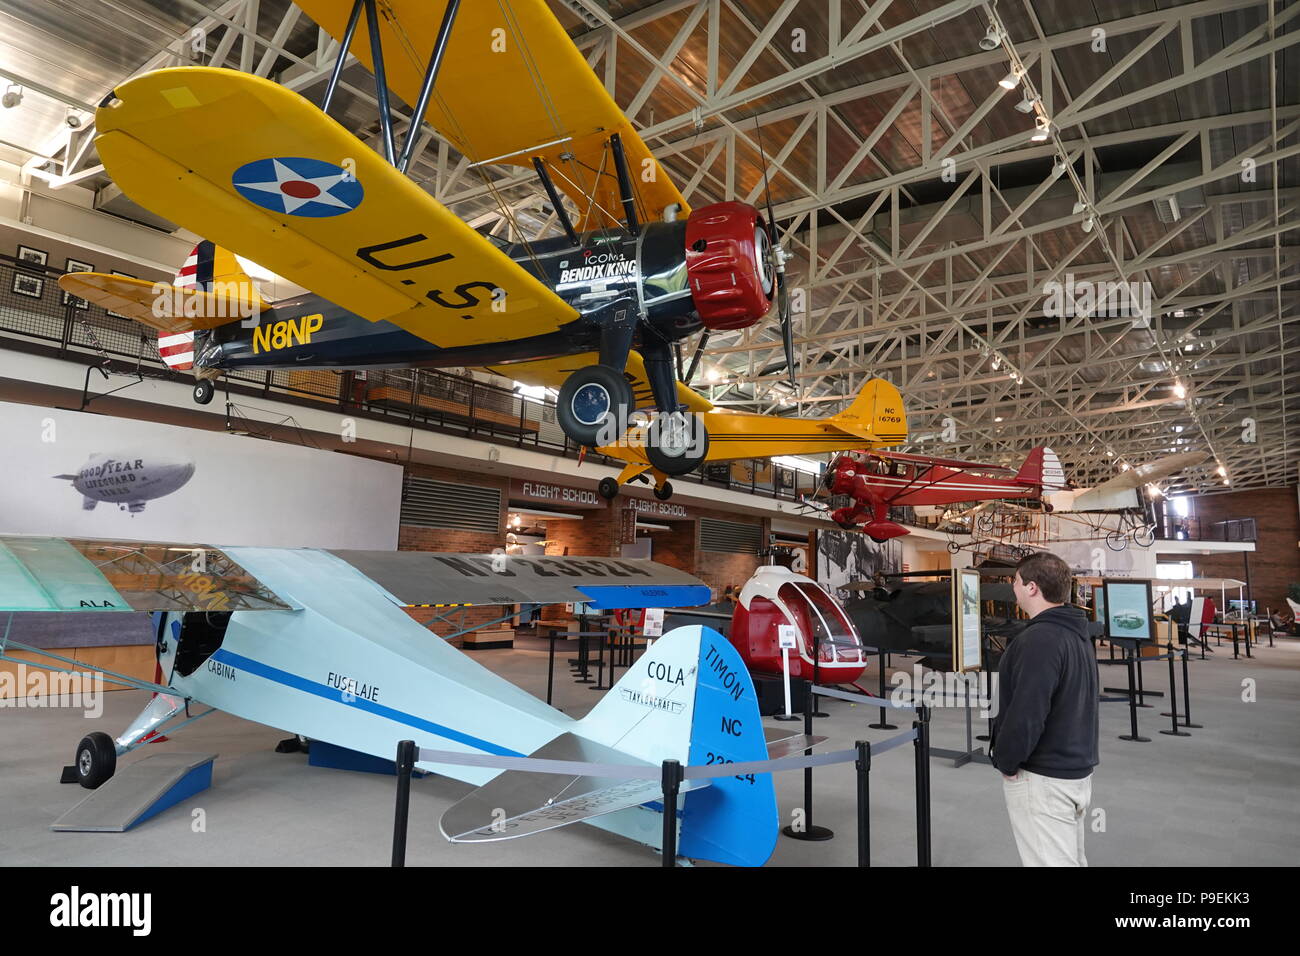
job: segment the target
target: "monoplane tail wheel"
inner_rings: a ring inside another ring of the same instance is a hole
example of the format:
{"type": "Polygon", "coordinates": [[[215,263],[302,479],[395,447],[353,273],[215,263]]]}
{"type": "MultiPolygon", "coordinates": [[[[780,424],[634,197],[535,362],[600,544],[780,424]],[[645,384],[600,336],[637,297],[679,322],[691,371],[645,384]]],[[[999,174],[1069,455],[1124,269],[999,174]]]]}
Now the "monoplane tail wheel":
{"type": "Polygon", "coordinates": [[[671,482],[665,481],[662,485],[654,489],[654,495],[658,500],[665,501],[669,500],[672,496],[673,492],[673,488],[671,482]]]}
{"type": "Polygon", "coordinates": [[[196,403],[202,405],[209,404],[213,399],[215,392],[215,386],[211,380],[207,379],[203,379],[195,383],[193,390],[193,398],[196,403]]]}

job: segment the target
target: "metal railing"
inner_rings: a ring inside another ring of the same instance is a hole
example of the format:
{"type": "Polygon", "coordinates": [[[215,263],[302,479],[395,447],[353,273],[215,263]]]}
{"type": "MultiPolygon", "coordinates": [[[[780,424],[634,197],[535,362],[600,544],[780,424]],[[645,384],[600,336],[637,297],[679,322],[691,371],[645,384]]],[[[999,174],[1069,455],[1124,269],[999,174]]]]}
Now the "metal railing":
{"type": "MultiPolygon", "coordinates": [[[[227,372],[220,383],[236,404],[239,397],[269,399],[306,407],[331,408],[347,416],[402,423],[424,430],[453,434],[544,451],[576,460],[580,451],[557,424],[554,403],[526,397],[504,388],[441,370],[415,369],[352,371],[289,369],[269,371],[244,369],[227,372]]],[[[44,354],[122,374],[165,379],[189,385],[190,375],[169,370],[159,357],[154,333],[129,319],[109,314],[104,308],[69,297],[56,285],[62,270],[0,254],[0,347],[44,354]]],[[[766,497],[793,500],[816,491],[817,477],[761,459],[714,464],[673,481],[707,484],[766,497]]],[[[586,458],[617,468],[623,463],[591,453],[586,458]]]]}

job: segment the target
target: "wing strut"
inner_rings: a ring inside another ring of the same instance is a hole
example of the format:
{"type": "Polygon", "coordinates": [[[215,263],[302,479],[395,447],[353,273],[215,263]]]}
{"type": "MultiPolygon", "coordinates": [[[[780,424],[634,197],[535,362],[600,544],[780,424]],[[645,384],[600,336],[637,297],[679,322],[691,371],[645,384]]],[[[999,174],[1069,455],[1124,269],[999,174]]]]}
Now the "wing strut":
{"type": "Polygon", "coordinates": [[[398,171],[405,173],[413,154],[418,133],[423,121],[431,92],[444,57],[450,32],[460,4],[460,0],[449,0],[443,16],[422,84],[419,98],[414,111],[401,154],[396,164],[398,171]]]}

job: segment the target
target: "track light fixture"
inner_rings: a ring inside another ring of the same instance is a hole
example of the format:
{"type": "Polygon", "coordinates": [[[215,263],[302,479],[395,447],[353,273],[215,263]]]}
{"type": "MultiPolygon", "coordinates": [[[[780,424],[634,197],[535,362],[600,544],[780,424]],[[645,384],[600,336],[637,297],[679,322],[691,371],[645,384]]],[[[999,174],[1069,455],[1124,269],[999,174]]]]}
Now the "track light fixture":
{"type": "Polygon", "coordinates": [[[1037,101],[1036,97],[1031,93],[1029,89],[1025,89],[1021,101],[1015,105],[1015,109],[1026,114],[1033,112],[1037,101]]]}
{"type": "Polygon", "coordinates": [[[1020,83],[1020,74],[1014,68],[1006,76],[999,81],[999,85],[1006,90],[1012,90],[1020,83]]]}
{"type": "Polygon", "coordinates": [[[1082,223],[1082,230],[1086,233],[1090,233],[1096,223],[1093,215],[1089,214],[1082,223]]]}
{"type": "Polygon", "coordinates": [[[990,21],[985,35],[979,42],[980,49],[986,51],[991,51],[997,48],[1002,42],[1002,34],[996,22],[990,21]]]}
{"type": "Polygon", "coordinates": [[[1087,203],[1080,197],[1074,204],[1072,208],[1072,214],[1077,215],[1083,213],[1087,208],[1087,203]]]}
{"type": "Polygon", "coordinates": [[[4,94],[0,101],[4,108],[8,109],[16,107],[22,102],[23,96],[23,88],[16,84],[11,83],[4,94]]]}
{"type": "Polygon", "coordinates": [[[1058,156],[1053,165],[1053,175],[1058,176],[1063,175],[1068,167],[1065,157],[1061,156],[1058,156]]]}

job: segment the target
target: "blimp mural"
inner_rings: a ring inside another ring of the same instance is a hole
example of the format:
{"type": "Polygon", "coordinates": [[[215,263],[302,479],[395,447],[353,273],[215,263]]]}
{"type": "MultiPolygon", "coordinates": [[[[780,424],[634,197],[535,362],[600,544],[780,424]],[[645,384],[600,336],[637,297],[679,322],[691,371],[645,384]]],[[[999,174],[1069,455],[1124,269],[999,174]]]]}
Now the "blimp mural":
{"type": "Polygon", "coordinates": [[[115,504],[132,514],[143,511],[147,502],[173,493],[186,484],[195,473],[195,462],[186,458],[143,452],[126,454],[93,453],[76,473],[56,475],[56,479],[71,481],[73,489],[83,496],[83,510],[94,510],[99,503],[115,504]]]}

